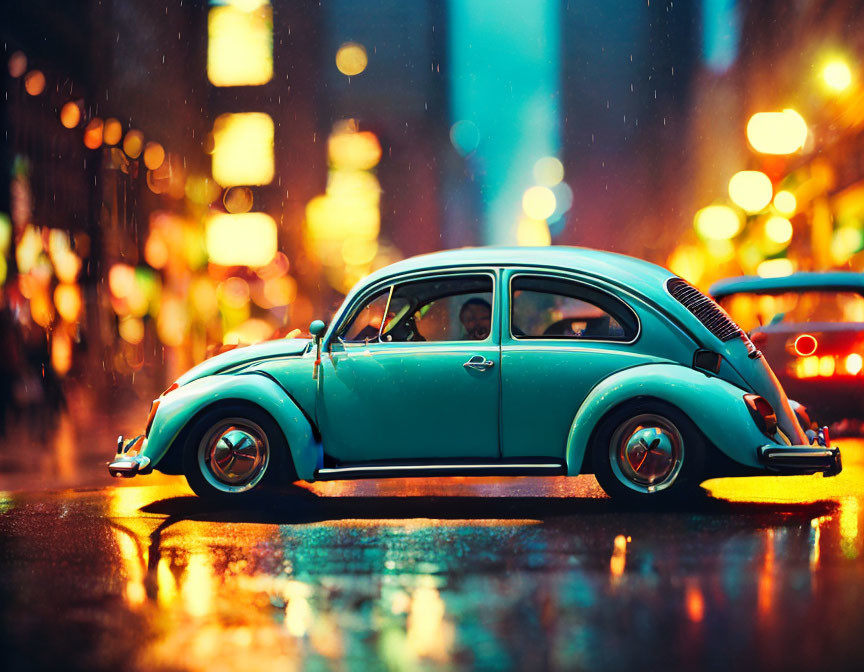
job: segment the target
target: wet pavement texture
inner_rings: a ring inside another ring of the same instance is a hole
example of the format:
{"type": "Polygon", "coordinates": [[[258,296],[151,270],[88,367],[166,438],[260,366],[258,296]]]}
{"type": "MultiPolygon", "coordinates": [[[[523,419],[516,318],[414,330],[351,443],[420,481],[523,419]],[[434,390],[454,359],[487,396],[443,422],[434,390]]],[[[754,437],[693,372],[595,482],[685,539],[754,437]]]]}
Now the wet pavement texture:
{"type": "Polygon", "coordinates": [[[864,440],[843,440],[845,471],[835,479],[812,477],[728,479],[706,482],[704,497],[678,510],[631,510],[606,499],[593,478],[473,478],[338,482],[296,486],[241,511],[216,509],[193,496],[182,478],[159,476],[117,482],[100,475],[93,486],[62,490],[9,489],[0,493],[0,665],[1,669],[248,670],[639,669],[858,669],[864,649],[864,569],[860,529],[864,488],[864,440]]]}

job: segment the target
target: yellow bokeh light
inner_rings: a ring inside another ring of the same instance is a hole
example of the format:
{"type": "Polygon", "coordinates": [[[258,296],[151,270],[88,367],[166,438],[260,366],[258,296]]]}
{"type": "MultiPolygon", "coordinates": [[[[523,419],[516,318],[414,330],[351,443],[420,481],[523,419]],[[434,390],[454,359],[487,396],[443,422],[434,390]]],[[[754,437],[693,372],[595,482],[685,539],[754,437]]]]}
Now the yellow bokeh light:
{"type": "Polygon", "coordinates": [[[212,155],[212,171],[214,179],[222,186],[255,185],[270,184],[274,175],[274,125],[270,116],[264,113],[251,112],[223,114],[216,119],[213,130],[214,140],[214,147],[212,155]]]}
{"type": "Polygon", "coordinates": [[[145,145],[143,160],[146,167],[151,170],[157,170],[163,163],[165,159],[165,151],[161,144],[157,142],[149,142],[145,145]]]}
{"type": "Polygon", "coordinates": [[[208,17],[207,75],[213,86],[252,86],[265,84],[271,80],[273,75],[273,60],[272,53],[273,31],[272,8],[269,3],[235,2],[231,4],[211,8],[208,17]]]}
{"type": "Polygon", "coordinates": [[[137,130],[130,130],[126,135],[123,141],[123,151],[132,159],[137,159],[140,155],[143,149],[144,143],[143,134],[137,130]]]}
{"type": "Polygon", "coordinates": [[[786,109],[781,112],[766,112],[754,114],[747,123],[746,133],[748,140],[753,148],[760,153],[783,155],[796,152],[804,146],[808,133],[807,124],[801,115],[793,109],[786,109]]]}
{"type": "Polygon", "coordinates": [[[762,261],[757,268],[757,274],[762,277],[782,277],[790,275],[794,272],[795,268],[791,260],[784,258],[778,258],[762,261]]]}
{"type": "Polygon", "coordinates": [[[264,266],[272,260],[277,251],[277,230],[275,220],[265,213],[251,213],[237,214],[214,214],[208,218],[206,230],[206,247],[211,262],[222,266],[242,266],[257,267],[264,266]]]}
{"type": "Polygon", "coordinates": [[[81,312],[82,302],[80,287],[77,284],[59,283],[54,292],[54,302],[58,313],[66,322],[73,323],[77,322],[81,312]]]}
{"type": "Polygon", "coordinates": [[[787,243],[791,240],[793,233],[793,227],[791,223],[787,218],[779,216],[772,216],[765,222],[765,233],[769,240],[779,244],[783,244],[787,243]]]}
{"type": "Polygon", "coordinates": [[[797,206],[797,200],[794,194],[789,191],[784,190],[777,193],[774,198],[774,205],[778,212],[789,217],[795,213],[797,206]]]}
{"type": "Polygon", "coordinates": [[[102,145],[103,139],[103,133],[104,125],[101,119],[97,118],[93,118],[87,125],[84,132],[83,142],[86,147],[90,149],[97,149],[102,145]]]}
{"type": "Polygon", "coordinates": [[[522,200],[522,205],[524,212],[530,219],[537,220],[545,220],[553,214],[557,205],[555,196],[550,188],[542,186],[534,186],[529,188],[524,192],[522,200]]]}
{"type": "Polygon", "coordinates": [[[120,142],[122,135],[122,125],[116,118],[109,118],[104,122],[103,137],[103,141],[108,145],[115,145],[120,142]]]}
{"type": "Polygon", "coordinates": [[[136,345],[142,342],[145,334],[143,321],[138,317],[127,316],[120,320],[118,327],[119,334],[123,340],[131,344],[136,345]]]}
{"type": "Polygon", "coordinates": [[[762,172],[748,170],[739,172],[733,175],[728,184],[728,192],[732,201],[748,213],[755,213],[760,211],[772,201],[773,189],[770,178],[762,172]]]}
{"type": "Polygon", "coordinates": [[[742,228],[742,222],[738,212],[728,206],[720,205],[712,205],[699,210],[696,214],[694,220],[694,226],[698,234],[704,238],[711,240],[727,240],[736,236],[742,228]]]}
{"type": "Polygon", "coordinates": [[[367,53],[363,45],[357,43],[350,42],[342,44],[337,52],[335,60],[337,68],[341,73],[347,76],[354,76],[363,72],[366,68],[368,64],[368,60],[367,53]]]}
{"type": "Polygon", "coordinates": [[[51,358],[52,366],[59,375],[63,376],[68,372],[71,367],[72,361],[72,345],[71,340],[65,332],[55,332],[52,339],[51,358]]]}
{"type": "Polygon", "coordinates": [[[823,82],[827,88],[835,92],[841,92],[847,89],[852,83],[852,73],[850,68],[847,63],[841,60],[834,60],[827,63],[822,70],[822,78],[823,82]]]}
{"type": "Polygon", "coordinates": [[[563,165],[559,159],[553,156],[547,156],[540,159],[534,164],[533,171],[534,178],[539,185],[549,187],[554,186],[562,181],[564,176],[564,169],[563,165]]]}
{"type": "Polygon", "coordinates": [[[363,132],[347,132],[333,133],[328,140],[328,154],[330,162],[337,167],[350,170],[368,170],[377,165],[380,160],[382,151],[377,136],[373,133],[367,131],[363,132]]]}
{"type": "Polygon", "coordinates": [[[521,217],[518,223],[516,235],[517,239],[517,244],[521,246],[547,246],[551,244],[551,234],[546,220],[537,220],[526,217],[521,217]]]}
{"type": "Polygon", "coordinates": [[[247,320],[235,328],[225,333],[223,340],[223,344],[251,345],[269,339],[272,335],[274,331],[272,325],[261,319],[253,318],[247,320]]]}
{"type": "Polygon", "coordinates": [[[43,73],[38,70],[34,70],[26,74],[24,81],[25,83],[25,89],[29,95],[34,96],[40,95],[44,91],[46,83],[46,79],[43,73]]]}
{"type": "Polygon", "coordinates": [[[60,112],[60,121],[63,126],[70,129],[75,128],[81,122],[81,108],[76,102],[70,101],[63,105],[60,112]]]}

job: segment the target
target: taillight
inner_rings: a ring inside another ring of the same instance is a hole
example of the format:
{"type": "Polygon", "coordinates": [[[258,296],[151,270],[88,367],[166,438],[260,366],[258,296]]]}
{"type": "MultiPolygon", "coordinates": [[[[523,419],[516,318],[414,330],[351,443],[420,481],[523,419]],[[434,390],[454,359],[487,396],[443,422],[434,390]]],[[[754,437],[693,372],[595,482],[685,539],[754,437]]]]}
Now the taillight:
{"type": "Polygon", "coordinates": [[[776,414],[769,402],[759,395],[749,394],[744,396],[744,398],[752,417],[763,433],[769,436],[773,436],[777,430],[777,419],[776,414]]]}
{"type": "Polygon", "coordinates": [[[847,374],[854,376],[861,372],[864,367],[864,359],[859,353],[852,353],[847,356],[844,361],[844,366],[847,374]]]}
{"type": "Polygon", "coordinates": [[[145,436],[149,438],[149,433],[157,411],[160,402],[158,399],[152,402],[149,414],[147,420],[145,430],[145,436]]]}
{"type": "Polygon", "coordinates": [[[172,391],[178,388],[179,386],[177,382],[174,382],[173,384],[169,386],[166,390],[161,393],[160,397],[163,397],[172,391]]]}
{"type": "Polygon", "coordinates": [[[812,334],[802,334],[796,337],[792,345],[792,348],[795,354],[802,357],[813,355],[816,351],[818,346],[818,341],[812,334]]]}

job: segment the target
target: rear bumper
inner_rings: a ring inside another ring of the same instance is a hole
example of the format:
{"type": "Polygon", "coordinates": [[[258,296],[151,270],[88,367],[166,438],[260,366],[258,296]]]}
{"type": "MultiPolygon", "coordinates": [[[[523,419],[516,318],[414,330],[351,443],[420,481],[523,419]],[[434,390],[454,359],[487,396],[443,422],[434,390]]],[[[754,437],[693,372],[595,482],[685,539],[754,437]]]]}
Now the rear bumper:
{"type": "Polygon", "coordinates": [[[108,463],[108,471],[112,477],[121,477],[130,478],[142,473],[149,473],[152,469],[149,458],[140,454],[146,444],[146,438],[141,434],[125,443],[122,435],[118,437],[117,450],[114,460],[108,463]]]}
{"type": "Polygon", "coordinates": [[[821,473],[825,476],[834,476],[842,472],[842,466],[840,450],[829,446],[814,445],[810,446],[789,446],[767,445],[759,448],[759,456],[760,460],[767,470],[775,473],[792,475],[821,473]]]}

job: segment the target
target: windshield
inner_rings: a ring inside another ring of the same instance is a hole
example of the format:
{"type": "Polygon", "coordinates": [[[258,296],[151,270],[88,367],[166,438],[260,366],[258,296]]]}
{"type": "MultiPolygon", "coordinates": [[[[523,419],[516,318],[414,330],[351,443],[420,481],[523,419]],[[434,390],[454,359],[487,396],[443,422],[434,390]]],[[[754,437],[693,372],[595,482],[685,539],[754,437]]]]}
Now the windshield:
{"type": "Polygon", "coordinates": [[[718,302],[741,327],[748,332],[757,327],[784,323],[797,324],[815,322],[841,323],[846,322],[864,322],[864,296],[858,292],[829,290],[815,291],[792,291],[779,294],[757,293],[738,293],[721,298],[718,302]]]}

